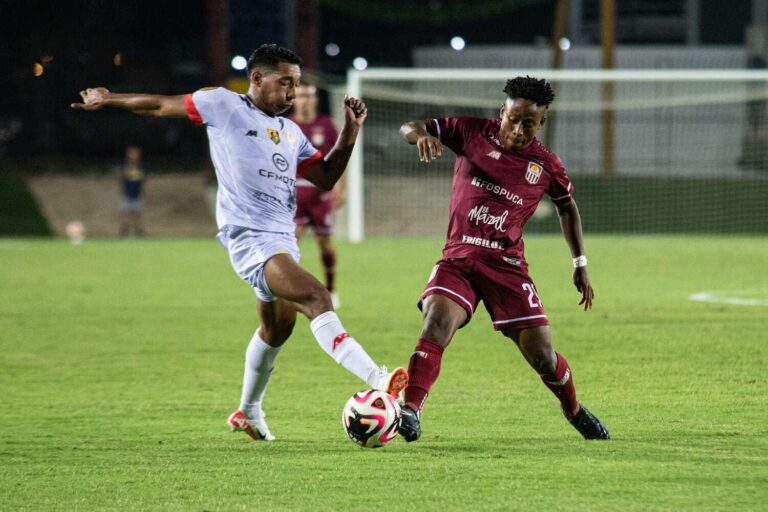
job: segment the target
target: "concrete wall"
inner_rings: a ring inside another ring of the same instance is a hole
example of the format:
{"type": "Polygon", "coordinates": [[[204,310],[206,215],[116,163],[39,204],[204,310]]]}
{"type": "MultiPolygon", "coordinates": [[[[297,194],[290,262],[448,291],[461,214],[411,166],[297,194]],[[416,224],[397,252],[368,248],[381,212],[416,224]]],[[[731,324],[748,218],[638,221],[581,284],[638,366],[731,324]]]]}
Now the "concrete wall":
{"type": "MultiPolygon", "coordinates": [[[[28,179],[28,185],[56,236],[65,236],[65,226],[71,221],[78,220],[84,223],[87,237],[107,238],[118,237],[121,199],[118,179],[113,176],[46,175],[28,179]]],[[[200,237],[213,237],[216,232],[216,225],[205,198],[205,181],[203,175],[187,174],[153,174],[147,179],[143,214],[147,237],[151,238],[200,237]]]]}

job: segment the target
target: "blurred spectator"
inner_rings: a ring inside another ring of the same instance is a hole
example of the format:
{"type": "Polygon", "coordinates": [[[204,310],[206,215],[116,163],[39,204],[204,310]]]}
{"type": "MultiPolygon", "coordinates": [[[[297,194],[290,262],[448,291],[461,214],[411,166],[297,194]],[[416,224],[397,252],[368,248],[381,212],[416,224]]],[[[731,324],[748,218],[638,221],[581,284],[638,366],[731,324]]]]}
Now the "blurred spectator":
{"type": "Polygon", "coordinates": [[[142,223],[143,197],[143,192],[146,170],[143,161],[143,153],[140,147],[131,145],[126,148],[125,159],[120,171],[120,176],[122,192],[122,198],[120,232],[120,237],[129,237],[132,231],[134,236],[144,236],[144,228],[142,223]]]}
{"type": "MultiPolygon", "coordinates": [[[[296,181],[297,205],[295,217],[297,239],[301,238],[306,228],[311,226],[319,246],[325,275],[326,286],[331,295],[334,308],[339,309],[340,301],[335,289],[336,263],[336,251],[331,238],[335,225],[334,214],[336,209],[344,204],[344,179],[340,179],[334,191],[321,190],[305,179],[301,178],[296,181]]],[[[291,118],[300,128],[304,134],[322,154],[327,155],[336,143],[338,131],[331,117],[319,112],[318,104],[319,100],[316,85],[303,84],[296,89],[296,96],[294,100],[294,112],[291,118]]]]}

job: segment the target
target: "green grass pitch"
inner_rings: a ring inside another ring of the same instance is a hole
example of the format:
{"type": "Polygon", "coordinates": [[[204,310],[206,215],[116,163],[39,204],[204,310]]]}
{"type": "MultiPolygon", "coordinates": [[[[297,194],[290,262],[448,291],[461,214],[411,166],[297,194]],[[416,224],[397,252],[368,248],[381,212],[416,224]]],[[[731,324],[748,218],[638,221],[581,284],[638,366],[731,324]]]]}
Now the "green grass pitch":
{"type": "MultiPolygon", "coordinates": [[[[484,310],[457,336],[443,359],[443,371],[424,412],[422,441],[408,445],[400,439],[382,450],[362,450],[343,435],[339,412],[347,398],[363,385],[326,356],[311,337],[306,320],[301,318],[277,365],[265,405],[276,443],[255,443],[228,432],[224,422],[239,400],[244,350],[256,323],[253,294],[231,271],[225,252],[213,241],[90,241],[78,247],[59,241],[0,239],[0,510],[568,510],[767,510],[768,496],[768,238],[587,237],[591,275],[596,291],[595,310],[584,313],[570,281],[570,258],[562,237],[540,236],[526,240],[530,269],[550,318],[556,347],[570,360],[580,399],[606,423],[615,438],[609,442],[584,442],[562,417],[557,403],[509,341],[493,331],[484,310]],[[690,294],[708,292],[755,301],[758,305],[691,302],[690,294]]],[[[441,247],[441,239],[425,240],[372,240],[358,246],[340,243],[341,319],[380,364],[405,364],[418,336],[421,319],[414,305],[441,247]]],[[[317,252],[310,239],[303,244],[305,265],[317,272],[317,252]]]]}

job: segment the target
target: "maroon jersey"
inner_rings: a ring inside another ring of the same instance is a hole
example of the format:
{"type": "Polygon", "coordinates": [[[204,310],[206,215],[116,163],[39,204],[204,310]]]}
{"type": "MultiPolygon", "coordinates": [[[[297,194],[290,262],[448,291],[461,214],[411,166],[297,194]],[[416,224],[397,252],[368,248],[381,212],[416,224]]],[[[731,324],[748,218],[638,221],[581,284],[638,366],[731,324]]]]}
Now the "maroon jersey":
{"type": "Polygon", "coordinates": [[[533,214],[545,193],[557,204],[565,204],[571,200],[573,187],[559,158],[544,147],[538,139],[534,139],[529,146],[521,150],[505,149],[499,138],[500,121],[467,117],[451,117],[426,120],[427,131],[456,154],[447,240],[443,253],[444,259],[474,257],[494,262],[526,268],[522,236],[524,224],[533,214]]]}
{"type": "MultiPolygon", "coordinates": [[[[313,123],[301,123],[293,116],[290,117],[300,128],[303,133],[310,141],[323,155],[327,155],[336,143],[338,133],[335,124],[330,116],[324,115],[318,115],[313,123]]],[[[304,179],[299,179],[296,186],[313,186],[310,182],[304,179]]]]}

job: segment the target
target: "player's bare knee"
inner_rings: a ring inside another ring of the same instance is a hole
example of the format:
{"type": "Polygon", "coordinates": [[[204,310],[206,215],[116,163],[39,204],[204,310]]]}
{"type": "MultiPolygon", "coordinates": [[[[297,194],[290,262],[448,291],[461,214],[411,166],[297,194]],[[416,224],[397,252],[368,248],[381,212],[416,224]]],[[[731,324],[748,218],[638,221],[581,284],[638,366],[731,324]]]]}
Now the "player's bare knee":
{"type": "Polygon", "coordinates": [[[546,342],[536,343],[532,343],[529,341],[520,345],[521,350],[523,351],[526,358],[535,371],[541,374],[555,372],[557,365],[557,357],[550,343],[546,342]]]}
{"type": "Polygon", "coordinates": [[[424,320],[421,337],[427,339],[444,346],[447,346],[456,330],[458,329],[459,325],[456,320],[445,315],[440,315],[433,312],[427,312],[424,316],[424,320]]]}
{"type": "Polygon", "coordinates": [[[557,362],[556,357],[552,357],[549,353],[543,352],[538,352],[528,356],[528,360],[533,369],[540,374],[550,374],[556,372],[557,362]]]}
{"type": "Polygon", "coordinates": [[[330,236],[322,236],[317,238],[319,247],[320,247],[321,253],[326,254],[334,252],[334,248],[330,236]]]}
{"type": "Polygon", "coordinates": [[[317,283],[307,290],[302,304],[307,310],[309,317],[313,318],[325,312],[333,310],[332,300],[330,294],[326,288],[319,283],[317,283]]]}

